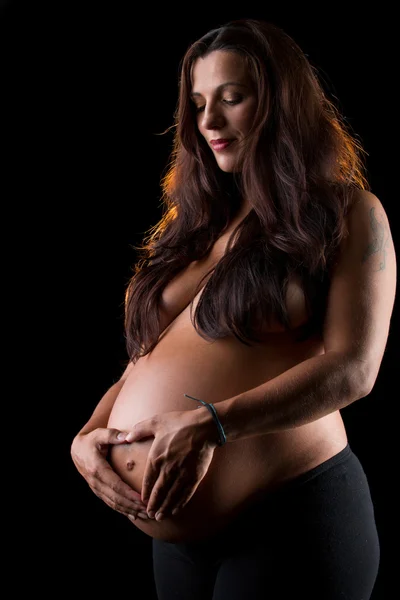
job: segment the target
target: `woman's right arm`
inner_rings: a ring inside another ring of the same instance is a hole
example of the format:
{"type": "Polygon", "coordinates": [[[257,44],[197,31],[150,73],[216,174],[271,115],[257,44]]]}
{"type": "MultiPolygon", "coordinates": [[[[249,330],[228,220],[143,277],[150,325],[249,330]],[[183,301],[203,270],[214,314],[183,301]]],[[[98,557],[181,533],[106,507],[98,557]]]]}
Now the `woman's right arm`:
{"type": "Polygon", "coordinates": [[[107,460],[108,451],[111,444],[123,444],[127,433],[114,429],[107,428],[108,419],[117,397],[129,373],[134,366],[130,362],[120,379],[107,390],[96,407],[91,417],[74,438],[71,445],[71,456],[77,470],[84,478],[93,492],[109,506],[122,514],[136,517],[139,512],[146,513],[146,507],[142,502],[139,494],[122,481],[112,468],[107,460]]]}

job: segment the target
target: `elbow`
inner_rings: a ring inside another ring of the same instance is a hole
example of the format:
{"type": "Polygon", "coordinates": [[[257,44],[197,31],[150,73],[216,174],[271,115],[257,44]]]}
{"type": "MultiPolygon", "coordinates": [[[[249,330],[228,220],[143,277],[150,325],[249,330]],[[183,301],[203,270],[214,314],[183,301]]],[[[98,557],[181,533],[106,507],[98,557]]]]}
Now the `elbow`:
{"type": "Polygon", "coordinates": [[[354,400],[368,396],[371,392],[375,384],[378,370],[375,365],[371,365],[369,361],[358,358],[353,358],[349,363],[349,374],[350,386],[354,400]]]}

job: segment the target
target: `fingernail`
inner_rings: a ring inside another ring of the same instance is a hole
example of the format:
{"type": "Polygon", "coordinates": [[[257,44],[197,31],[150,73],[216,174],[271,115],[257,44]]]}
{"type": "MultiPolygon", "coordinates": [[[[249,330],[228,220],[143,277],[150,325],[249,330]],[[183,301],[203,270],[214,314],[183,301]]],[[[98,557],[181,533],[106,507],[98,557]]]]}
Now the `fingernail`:
{"type": "Polygon", "coordinates": [[[146,514],[148,514],[149,518],[153,519],[155,514],[154,511],[150,511],[146,514]]]}
{"type": "Polygon", "coordinates": [[[123,432],[119,432],[117,435],[117,439],[124,439],[125,437],[125,433],[123,432]]]}
{"type": "Polygon", "coordinates": [[[148,519],[148,517],[147,513],[142,512],[138,512],[138,516],[142,518],[143,519],[148,519]]]}
{"type": "Polygon", "coordinates": [[[135,515],[128,515],[128,518],[132,521],[134,521],[136,519],[135,515]]]}
{"type": "Polygon", "coordinates": [[[157,521],[161,521],[164,517],[164,514],[159,512],[158,512],[155,517],[157,521]]]}

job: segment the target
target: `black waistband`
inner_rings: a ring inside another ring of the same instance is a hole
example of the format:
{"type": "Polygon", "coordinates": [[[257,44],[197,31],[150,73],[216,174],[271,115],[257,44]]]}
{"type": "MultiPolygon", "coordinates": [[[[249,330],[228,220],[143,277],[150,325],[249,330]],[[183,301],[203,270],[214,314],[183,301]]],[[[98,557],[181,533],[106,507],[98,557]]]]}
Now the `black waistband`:
{"type": "Polygon", "coordinates": [[[335,455],[309,470],[299,475],[293,479],[282,484],[276,491],[300,486],[315,477],[337,465],[353,455],[353,453],[348,443],[344,448],[335,455]]]}

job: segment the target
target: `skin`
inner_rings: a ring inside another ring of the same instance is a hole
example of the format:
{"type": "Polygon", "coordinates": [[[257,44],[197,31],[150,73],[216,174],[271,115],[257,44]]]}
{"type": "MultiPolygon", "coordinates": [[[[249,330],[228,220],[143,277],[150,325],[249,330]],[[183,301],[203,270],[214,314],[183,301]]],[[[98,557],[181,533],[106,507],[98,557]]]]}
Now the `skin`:
{"type": "MultiPolygon", "coordinates": [[[[257,106],[257,97],[252,80],[249,76],[244,58],[235,52],[219,51],[214,51],[204,58],[200,58],[194,63],[192,73],[192,87],[191,98],[196,107],[198,130],[207,142],[220,169],[225,172],[234,172],[237,168],[237,156],[240,143],[250,132],[257,106]],[[210,142],[219,138],[235,140],[227,148],[217,151],[210,142]]],[[[151,481],[147,476],[148,485],[142,495],[142,500],[146,503],[151,500],[147,508],[150,519],[155,517],[157,510],[150,510],[155,502],[155,494],[151,498],[147,488],[151,488],[155,481],[151,481]]],[[[211,462],[215,444],[211,444],[206,453],[206,458],[201,456],[201,466],[202,476],[196,482],[196,488],[204,476],[211,462]]],[[[145,431],[129,432],[126,442],[131,442],[145,435],[145,431]]],[[[250,207],[244,201],[239,217],[244,216],[250,207]]],[[[208,432],[213,425],[207,417],[206,422],[208,432]]],[[[163,516],[161,510],[157,515],[157,520],[161,520],[163,516]]],[[[199,446],[204,446],[204,436],[199,446]]]]}
{"type": "MultiPolygon", "coordinates": [[[[250,132],[257,106],[257,95],[244,60],[238,53],[224,51],[215,51],[203,58],[196,59],[192,71],[192,85],[191,98],[196,107],[198,130],[207,142],[220,169],[227,173],[237,170],[237,157],[240,143],[250,132]],[[234,139],[234,142],[221,151],[215,150],[210,142],[219,138],[234,139]]],[[[188,450],[187,459],[189,464],[193,459],[197,466],[187,470],[197,472],[197,482],[191,485],[190,493],[186,492],[186,498],[184,503],[177,500],[182,483],[177,481],[172,485],[166,498],[164,489],[168,487],[160,472],[152,467],[153,457],[168,454],[168,442],[163,443],[162,436],[152,444],[143,480],[142,499],[147,505],[147,511],[150,516],[161,520],[174,506],[187,503],[207,471],[211,461],[215,446],[209,446],[205,456],[198,450],[208,444],[210,427],[210,418],[206,409],[202,409],[204,420],[203,424],[196,423],[197,430],[205,432],[194,452],[194,459],[188,450]]],[[[154,435],[156,427],[153,422],[145,422],[137,425],[127,438],[127,442],[133,442],[150,435],[154,435]]],[[[162,427],[170,434],[167,417],[160,417],[165,420],[162,427]]],[[[172,429],[176,425],[172,419],[172,429]]],[[[181,463],[180,470],[185,470],[181,463]]],[[[182,412],[181,419],[186,418],[182,412]]],[[[245,204],[243,209],[249,208],[245,204]]],[[[177,439],[179,434],[175,433],[177,439]]]]}
{"type": "MultiPolygon", "coordinates": [[[[331,360],[334,374],[339,373],[334,361],[341,356],[353,378],[351,382],[352,393],[346,403],[367,394],[376,378],[384,351],[393,303],[396,278],[396,263],[389,225],[384,209],[377,197],[367,192],[358,192],[359,198],[348,219],[349,238],[342,243],[341,256],[332,278],[323,339],[325,355],[314,354],[308,371],[306,360],[287,370],[255,390],[249,402],[240,402],[241,394],[218,404],[220,419],[232,432],[229,441],[237,441],[227,450],[234,453],[245,423],[262,431],[258,421],[244,414],[247,406],[255,408],[260,401],[269,408],[265,413],[272,420],[263,426],[266,433],[287,429],[309,419],[296,413],[297,407],[303,405],[298,400],[304,388],[304,397],[309,399],[310,417],[317,419],[315,427],[322,426],[321,416],[328,422],[329,414],[335,408],[328,405],[329,397],[341,397],[342,389],[335,391],[336,378],[328,385],[329,393],[321,395],[331,360]],[[273,403],[280,403],[284,400],[288,408],[286,421],[278,427],[274,420],[281,410],[273,403]],[[327,407],[321,406],[321,397],[327,398],[327,407]],[[311,373],[313,377],[308,392],[307,383],[311,373]]],[[[215,426],[206,408],[189,411],[185,408],[165,412],[126,427],[114,417],[115,430],[131,430],[124,442],[138,446],[141,439],[154,436],[153,441],[141,442],[148,445],[142,466],[139,451],[129,456],[138,463],[132,470],[126,469],[132,475],[137,469],[138,489],[142,480],[140,513],[145,510],[152,516],[158,512],[169,517],[173,509],[185,507],[208,472],[215,448],[215,426]],[[181,473],[179,485],[175,474],[181,473]]],[[[256,97],[240,55],[228,52],[215,52],[203,59],[198,59],[193,68],[193,100],[198,108],[197,123],[200,132],[208,142],[218,138],[235,138],[235,142],[220,153],[210,147],[220,168],[227,173],[235,169],[238,145],[249,132],[257,103],[256,97]],[[234,79],[235,85],[222,85],[234,79]]],[[[340,417],[337,412],[337,419],[330,426],[330,439],[340,438],[339,448],[332,442],[325,454],[313,457],[318,463],[337,452],[345,442],[345,433],[336,434],[340,417]]],[[[103,494],[108,497],[110,506],[114,501],[116,480],[111,483],[110,472],[101,471],[104,488],[103,494]]],[[[119,510],[128,516],[128,509],[120,500],[119,510]]],[[[227,448],[218,449],[214,464],[227,448]]],[[[130,364],[124,377],[128,380],[133,368],[130,364]]],[[[301,428],[296,428],[291,435],[301,435],[301,428]]],[[[93,472],[101,472],[96,463],[92,467],[93,472]]],[[[243,393],[250,398],[253,390],[243,393]]],[[[135,509],[131,504],[129,519],[135,509]]],[[[282,356],[290,355],[290,348],[282,356]]],[[[120,496],[126,496],[121,487],[120,496]]],[[[130,390],[126,387],[127,398],[130,390]]]]}
{"type": "MultiPolygon", "coordinates": [[[[215,404],[227,435],[228,444],[215,454],[213,462],[215,471],[221,465],[214,486],[218,486],[224,476],[223,464],[238,450],[237,444],[249,435],[264,431],[277,441],[277,448],[260,446],[269,438],[255,438],[263,451],[260,455],[276,458],[283,449],[296,458],[311,439],[323,440],[318,451],[312,458],[319,464],[342,449],[347,441],[338,409],[369,394],[377,376],[386,344],[396,285],[396,260],[387,216],[378,198],[369,192],[359,191],[357,202],[348,219],[349,236],[342,242],[342,253],[332,277],[321,350],[312,350],[290,369],[282,365],[281,372],[260,386],[215,404]],[[288,408],[283,418],[281,407],[283,402],[288,408]],[[266,423],[260,425],[260,414],[266,423]]],[[[134,424],[126,439],[130,443],[155,436],[146,449],[145,465],[138,464],[136,483],[138,490],[142,479],[141,497],[147,508],[147,513],[161,520],[186,506],[193,495],[203,501],[193,505],[192,520],[207,498],[208,487],[202,497],[197,490],[208,472],[215,449],[215,428],[206,408],[179,411],[179,398],[170,401],[178,410],[164,413],[156,407],[154,416],[134,424]]],[[[119,428],[127,417],[123,414],[132,396],[145,397],[146,390],[138,389],[133,379],[131,392],[127,387],[125,399],[121,396],[121,413],[109,424],[119,428]]],[[[272,356],[278,357],[281,363],[294,352],[295,346],[289,342],[283,352],[276,339],[268,344],[272,356]]],[[[154,537],[164,533],[168,541],[174,520],[166,518],[163,531],[148,526],[140,528],[154,537]]],[[[181,343],[185,331],[178,321],[185,318],[183,312],[177,319],[176,339],[181,343]]],[[[159,405],[170,402],[163,392],[159,405]]],[[[225,378],[215,378],[216,385],[222,386],[225,378]]],[[[300,473],[313,467],[309,464],[301,467],[300,473]]],[[[174,354],[176,363],[186,359],[174,354]]],[[[242,458],[236,455],[233,464],[237,465],[242,458]]],[[[252,462],[253,475],[257,464],[256,457],[252,462]]],[[[172,338],[167,350],[169,355],[174,342],[172,338]]],[[[227,486],[221,483],[220,496],[227,486]]],[[[161,339],[158,356],[163,352],[161,339]]],[[[150,388],[149,401],[154,393],[150,388]]]]}
{"type": "MultiPolygon", "coordinates": [[[[245,62],[242,56],[234,52],[220,51],[214,51],[204,58],[199,58],[194,64],[192,71],[192,87],[191,98],[196,107],[198,130],[207,142],[220,169],[225,172],[233,172],[237,170],[236,163],[238,151],[241,142],[250,132],[258,102],[256,92],[245,62]],[[226,139],[234,139],[233,143],[221,151],[215,150],[210,142],[219,138],[226,139]]],[[[243,208],[250,209],[246,202],[243,208]]]]}

